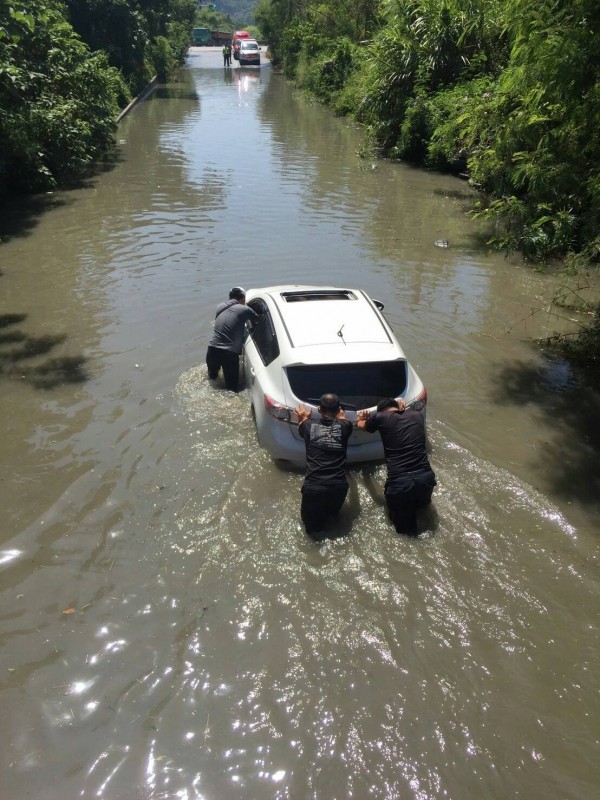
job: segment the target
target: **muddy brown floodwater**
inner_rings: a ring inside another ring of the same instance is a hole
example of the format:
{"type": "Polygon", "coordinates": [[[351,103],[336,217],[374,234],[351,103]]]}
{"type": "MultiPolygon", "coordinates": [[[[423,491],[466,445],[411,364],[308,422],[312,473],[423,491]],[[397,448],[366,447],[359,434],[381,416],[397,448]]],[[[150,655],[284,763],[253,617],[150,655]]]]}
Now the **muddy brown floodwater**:
{"type": "Polygon", "coordinates": [[[0,269],[1,469],[0,796],[12,800],[132,799],[423,800],[590,798],[597,795],[600,757],[598,673],[598,396],[580,384],[566,363],[541,355],[529,341],[558,325],[550,314],[530,312],[549,303],[556,279],[485,251],[479,231],[464,213],[472,198],[461,180],[356,157],[363,141],[358,128],[303,100],[270,67],[224,70],[216,51],[193,50],[181,77],[135,108],[119,125],[120,162],[78,190],[39,197],[4,214],[0,269]],[[432,524],[416,541],[394,534],[381,507],[383,468],[350,470],[351,498],[339,522],[351,533],[318,546],[305,537],[298,518],[301,474],[278,468],[256,442],[245,391],[235,397],[208,384],[203,359],[215,306],[235,283],[249,287],[290,282],[359,286],[385,302],[387,317],[428,388],[431,458],[439,480],[432,524]]]}

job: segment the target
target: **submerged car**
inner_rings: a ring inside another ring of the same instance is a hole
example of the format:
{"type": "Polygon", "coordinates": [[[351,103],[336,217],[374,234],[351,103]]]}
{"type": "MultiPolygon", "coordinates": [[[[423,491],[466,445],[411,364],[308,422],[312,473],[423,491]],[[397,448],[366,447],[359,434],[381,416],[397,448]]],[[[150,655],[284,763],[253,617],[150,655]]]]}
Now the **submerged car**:
{"type": "Polygon", "coordinates": [[[249,40],[241,40],[238,55],[238,59],[240,66],[245,65],[260,65],[260,48],[257,41],[248,39],[249,40]]]}
{"type": "MultiPolygon", "coordinates": [[[[260,317],[254,324],[247,324],[243,355],[243,370],[259,441],[275,459],[300,464],[305,463],[305,444],[299,433],[294,409],[301,403],[311,408],[315,417],[320,396],[327,391],[339,395],[348,419],[355,422],[358,409],[374,408],[380,400],[388,397],[401,398],[409,406],[425,414],[427,399],[425,387],[410,364],[382,313],[383,305],[362,290],[330,287],[287,285],[248,290],[245,301],[260,317]]],[[[355,428],[349,441],[348,462],[362,462],[384,458],[380,437],[355,428]]]]}

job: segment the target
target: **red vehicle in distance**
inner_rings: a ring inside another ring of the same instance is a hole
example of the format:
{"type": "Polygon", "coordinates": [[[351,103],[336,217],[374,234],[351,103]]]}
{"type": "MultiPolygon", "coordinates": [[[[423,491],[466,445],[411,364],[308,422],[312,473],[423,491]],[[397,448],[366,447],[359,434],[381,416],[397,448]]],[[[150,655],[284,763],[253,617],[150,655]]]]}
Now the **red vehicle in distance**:
{"type": "Polygon", "coordinates": [[[233,58],[236,60],[239,60],[239,54],[241,42],[243,40],[247,40],[251,38],[249,33],[246,31],[240,30],[242,31],[235,31],[233,36],[232,43],[233,58]]]}

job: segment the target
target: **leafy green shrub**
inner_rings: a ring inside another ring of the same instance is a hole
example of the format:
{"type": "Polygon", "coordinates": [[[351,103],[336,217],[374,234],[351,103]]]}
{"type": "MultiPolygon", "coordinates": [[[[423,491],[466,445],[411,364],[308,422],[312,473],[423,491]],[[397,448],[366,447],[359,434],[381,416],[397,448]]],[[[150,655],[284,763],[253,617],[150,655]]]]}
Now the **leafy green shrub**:
{"type": "Polygon", "coordinates": [[[349,73],[346,81],[342,87],[332,99],[332,104],[335,111],[339,116],[351,115],[358,118],[368,92],[368,84],[365,77],[364,60],[365,47],[361,47],[356,49],[354,60],[354,69],[349,73]]]}
{"type": "Polygon", "coordinates": [[[175,64],[183,63],[187,53],[197,5],[195,0],[66,0],[69,18],[74,28],[92,50],[101,50],[107,53],[110,63],[122,72],[132,92],[136,95],[143,89],[160,64],[164,65],[170,61],[169,55],[163,43],[157,41],[159,37],[168,39],[172,58],[175,64]]]}
{"type": "Polygon", "coordinates": [[[494,79],[488,75],[460,82],[456,85],[432,95],[427,101],[429,139],[426,152],[425,162],[429,167],[441,170],[466,171],[469,164],[470,151],[473,141],[471,134],[473,112],[480,104],[487,105],[493,93],[495,85],[494,79]]]}
{"type": "Polygon", "coordinates": [[[166,82],[169,75],[174,69],[176,62],[168,39],[162,36],[158,36],[148,47],[149,61],[150,59],[158,79],[161,82],[166,82]]]}
{"type": "Polygon", "coordinates": [[[427,144],[432,134],[431,125],[431,119],[427,99],[423,96],[417,96],[407,105],[395,146],[390,150],[389,155],[395,158],[405,159],[417,163],[424,162],[427,151],[427,144]]]}
{"type": "Polygon", "coordinates": [[[182,64],[186,61],[189,48],[190,36],[189,25],[182,22],[172,22],[167,25],[168,39],[175,67],[182,64]]]}
{"type": "Polygon", "coordinates": [[[11,11],[0,44],[0,176],[4,191],[35,191],[51,189],[59,183],[81,175],[91,163],[103,157],[114,145],[115,120],[121,98],[127,97],[127,90],[117,71],[109,67],[106,55],[101,53],[92,54],[65,20],[57,4],[36,2],[36,14],[30,16],[11,11]]]}
{"type": "Polygon", "coordinates": [[[311,42],[305,42],[298,58],[295,73],[297,83],[301,88],[306,89],[323,102],[333,103],[338,94],[343,90],[350,76],[355,69],[355,56],[356,48],[346,38],[333,43],[326,41],[319,44],[311,36],[311,42]]]}

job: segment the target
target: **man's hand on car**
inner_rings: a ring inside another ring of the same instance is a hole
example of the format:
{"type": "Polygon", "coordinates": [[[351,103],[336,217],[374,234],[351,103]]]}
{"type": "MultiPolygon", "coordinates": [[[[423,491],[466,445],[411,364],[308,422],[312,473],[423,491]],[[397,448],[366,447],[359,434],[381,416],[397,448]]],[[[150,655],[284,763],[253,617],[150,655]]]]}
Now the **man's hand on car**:
{"type": "Polygon", "coordinates": [[[300,424],[311,417],[311,410],[307,409],[305,405],[301,404],[295,409],[295,413],[298,418],[298,424],[300,424]]]}

